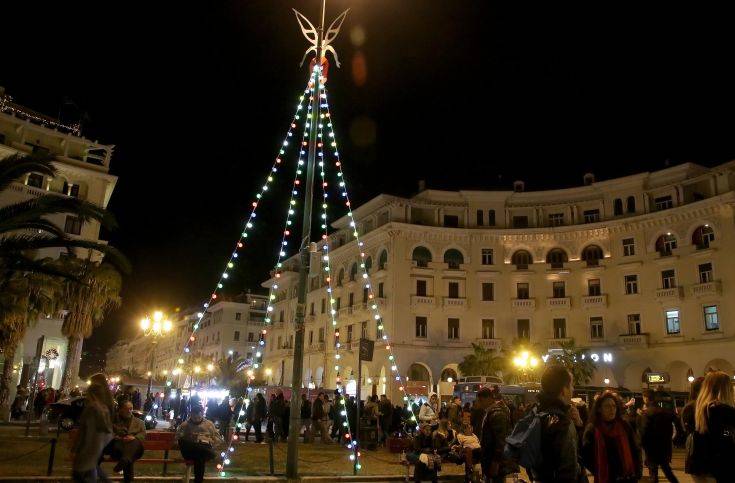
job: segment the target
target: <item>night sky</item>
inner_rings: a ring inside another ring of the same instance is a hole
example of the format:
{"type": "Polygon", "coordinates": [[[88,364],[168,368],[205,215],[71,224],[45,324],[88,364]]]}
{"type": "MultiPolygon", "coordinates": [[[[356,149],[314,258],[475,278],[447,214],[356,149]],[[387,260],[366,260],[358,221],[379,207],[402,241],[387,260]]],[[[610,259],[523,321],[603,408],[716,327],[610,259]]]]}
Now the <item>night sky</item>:
{"type": "MultiPolygon", "coordinates": [[[[524,179],[529,190],[581,185],[583,173],[593,171],[599,180],[691,161],[709,166],[735,158],[735,87],[731,17],[727,11],[675,9],[669,4],[624,6],[590,2],[576,6],[459,0],[328,0],[328,22],[347,7],[352,9],[335,44],[343,69],[332,64],[328,86],[340,151],[356,205],[382,192],[411,196],[421,178],[434,189],[510,189],[513,179],[524,179]]],[[[209,295],[277,151],[309,73],[298,65],[307,46],[290,8],[295,7],[314,21],[318,14],[318,0],[243,0],[199,2],[118,2],[62,3],[22,2],[24,11],[3,12],[0,82],[17,102],[54,116],[65,98],[73,100],[86,115],[84,135],[116,146],[111,171],[120,178],[109,207],[119,219],[120,230],[104,236],[129,256],[135,270],[125,281],[123,308],[111,314],[85,347],[103,347],[134,331],[134,323],[147,309],[198,304],[209,295]]],[[[251,245],[242,254],[230,291],[256,289],[274,262],[288,187],[283,183],[264,200],[251,245]]],[[[80,117],[74,106],[66,105],[61,112],[66,121],[80,117]]]]}

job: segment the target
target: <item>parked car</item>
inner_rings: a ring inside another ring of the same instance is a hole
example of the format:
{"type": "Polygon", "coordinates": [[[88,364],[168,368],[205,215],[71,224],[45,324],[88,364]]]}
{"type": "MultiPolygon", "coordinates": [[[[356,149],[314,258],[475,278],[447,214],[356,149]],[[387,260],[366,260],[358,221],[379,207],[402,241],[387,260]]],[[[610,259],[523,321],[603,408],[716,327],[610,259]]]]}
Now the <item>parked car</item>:
{"type": "MultiPolygon", "coordinates": [[[[68,431],[77,426],[79,421],[79,418],[84,408],[85,398],[80,396],[61,400],[49,405],[46,410],[46,416],[50,424],[57,424],[63,431],[68,431]]],[[[154,429],[158,423],[155,418],[140,410],[133,410],[133,415],[143,421],[147,430],[154,429]]]]}

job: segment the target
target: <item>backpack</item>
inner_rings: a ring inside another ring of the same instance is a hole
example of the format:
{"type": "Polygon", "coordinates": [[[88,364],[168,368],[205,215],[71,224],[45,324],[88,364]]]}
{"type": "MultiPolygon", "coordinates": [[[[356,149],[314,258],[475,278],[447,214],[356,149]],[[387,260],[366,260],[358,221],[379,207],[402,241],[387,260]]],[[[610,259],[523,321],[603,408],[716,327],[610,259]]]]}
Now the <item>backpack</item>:
{"type": "Polygon", "coordinates": [[[543,462],[542,450],[541,445],[544,418],[553,413],[549,412],[539,412],[536,406],[518,421],[512,432],[506,439],[506,443],[504,453],[505,458],[512,460],[524,468],[532,478],[541,467],[543,462]]]}

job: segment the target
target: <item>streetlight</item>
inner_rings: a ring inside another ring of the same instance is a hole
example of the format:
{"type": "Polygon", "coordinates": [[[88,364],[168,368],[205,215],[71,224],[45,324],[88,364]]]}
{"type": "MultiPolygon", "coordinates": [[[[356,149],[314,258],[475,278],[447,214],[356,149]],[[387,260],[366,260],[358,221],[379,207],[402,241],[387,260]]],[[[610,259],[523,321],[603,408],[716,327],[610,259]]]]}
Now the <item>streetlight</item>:
{"type": "Polygon", "coordinates": [[[522,374],[524,379],[528,376],[528,373],[535,370],[539,364],[539,359],[532,355],[527,351],[522,351],[518,356],[514,357],[512,361],[515,367],[516,367],[520,370],[522,374]]]}
{"type": "Polygon", "coordinates": [[[149,379],[148,384],[147,395],[151,395],[152,379],[154,368],[155,355],[158,339],[168,333],[172,330],[172,322],[164,315],[162,311],[157,310],[153,312],[153,317],[146,316],[140,320],[140,327],[145,337],[150,337],[153,345],[151,353],[150,369],[147,373],[149,379]]]}

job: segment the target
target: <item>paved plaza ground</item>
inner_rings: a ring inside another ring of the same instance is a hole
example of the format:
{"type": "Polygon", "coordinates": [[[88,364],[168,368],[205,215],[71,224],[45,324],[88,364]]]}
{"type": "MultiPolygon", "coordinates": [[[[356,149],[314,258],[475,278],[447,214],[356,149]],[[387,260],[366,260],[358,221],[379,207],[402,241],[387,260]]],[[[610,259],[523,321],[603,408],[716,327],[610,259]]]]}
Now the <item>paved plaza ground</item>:
{"type": "MultiPolygon", "coordinates": [[[[0,476],[41,476],[46,474],[50,446],[48,442],[49,437],[38,437],[38,428],[31,428],[31,438],[24,437],[24,428],[16,426],[1,426],[0,431],[0,476]]],[[[349,453],[343,446],[313,443],[300,445],[300,473],[305,476],[327,476],[352,475],[352,464],[348,458],[349,453]]],[[[249,442],[238,444],[228,471],[234,476],[269,476],[269,445],[249,442]]],[[[375,451],[363,450],[361,476],[380,476],[385,475],[406,476],[406,468],[399,464],[400,455],[391,453],[382,448],[375,451]]],[[[68,434],[62,433],[57,445],[53,476],[67,476],[71,472],[68,434]]],[[[286,443],[276,443],[274,447],[274,467],[276,475],[285,474],[286,443]]],[[[136,474],[140,476],[161,476],[162,464],[136,464],[136,474]]],[[[673,466],[681,482],[692,482],[691,478],[683,472],[683,451],[675,450],[673,466]]],[[[462,475],[464,470],[461,466],[444,464],[442,475],[462,475]]],[[[184,465],[175,464],[169,466],[168,474],[172,476],[183,475],[184,465]]],[[[162,452],[146,452],[146,457],[163,457],[162,452]]],[[[216,476],[213,464],[207,476],[216,476]]],[[[105,464],[104,468],[111,474],[112,464],[105,464]]],[[[179,458],[178,451],[173,451],[171,457],[179,458]]],[[[661,474],[662,481],[667,481],[661,474]]]]}

